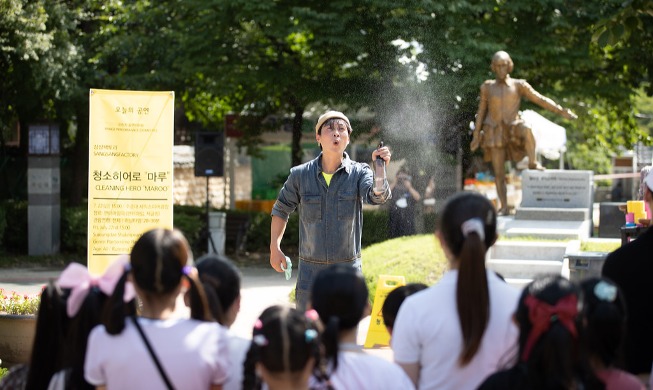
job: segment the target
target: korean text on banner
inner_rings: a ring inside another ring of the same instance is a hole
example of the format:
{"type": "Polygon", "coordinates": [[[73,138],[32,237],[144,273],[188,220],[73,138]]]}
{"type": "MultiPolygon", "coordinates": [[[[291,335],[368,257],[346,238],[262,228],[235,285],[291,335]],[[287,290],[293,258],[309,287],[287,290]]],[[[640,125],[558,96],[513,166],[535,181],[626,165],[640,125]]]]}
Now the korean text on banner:
{"type": "Polygon", "coordinates": [[[92,274],[101,274],[110,263],[122,254],[129,254],[134,243],[142,233],[153,228],[173,228],[173,158],[174,92],[123,91],[90,89],[89,147],[88,234],[88,268],[92,274]]]}

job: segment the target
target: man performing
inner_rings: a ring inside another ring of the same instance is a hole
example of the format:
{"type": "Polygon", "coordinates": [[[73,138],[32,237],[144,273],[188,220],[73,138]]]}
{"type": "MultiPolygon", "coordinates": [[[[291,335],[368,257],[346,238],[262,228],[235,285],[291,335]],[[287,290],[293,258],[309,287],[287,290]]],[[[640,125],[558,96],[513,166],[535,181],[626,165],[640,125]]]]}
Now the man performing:
{"type": "Polygon", "coordinates": [[[569,119],[577,119],[576,115],[568,109],[564,109],[552,100],[538,93],[524,79],[512,79],[509,74],[513,69],[513,63],[509,55],[504,51],[498,51],[492,58],[491,68],[497,79],[484,81],[480,89],[480,101],[470,147],[473,152],[480,146],[484,152],[484,161],[491,162],[494,173],[496,189],[500,204],[499,214],[504,215],[508,214],[506,185],[505,178],[505,161],[519,162],[527,155],[530,169],[543,169],[536,160],[535,151],[535,140],[531,130],[525,122],[520,117],[519,110],[522,97],[550,111],[569,119]]]}
{"type": "MultiPolygon", "coordinates": [[[[291,168],[290,174],[281,190],[272,210],[270,252],[270,264],[278,273],[287,267],[285,256],[280,247],[289,216],[295,209],[299,209],[299,260],[296,290],[297,310],[305,310],[314,278],[320,270],[333,263],[346,263],[361,270],[362,202],[378,205],[382,204],[392,196],[386,179],[383,184],[383,192],[377,192],[373,190],[374,177],[369,164],[352,161],[344,150],[349,143],[352,130],[349,120],[342,112],[329,111],[319,117],[315,128],[317,141],[322,151],[318,157],[304,164],[291,168]]],[[[378,156],[384,160],[387,167],[391,157],[388,147],[382,147],[372,151],[372,162],[378,156]]]]}

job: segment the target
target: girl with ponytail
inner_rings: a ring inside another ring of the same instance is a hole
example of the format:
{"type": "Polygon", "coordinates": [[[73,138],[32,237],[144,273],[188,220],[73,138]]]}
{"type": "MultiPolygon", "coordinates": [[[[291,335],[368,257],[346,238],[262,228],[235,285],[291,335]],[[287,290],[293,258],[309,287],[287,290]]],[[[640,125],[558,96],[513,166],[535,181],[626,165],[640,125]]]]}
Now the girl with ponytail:
{"type": "Polygon", "coordinates": [[[399,366],[382,358],[365,353],[360,345],[356,343],[358,323],[371,312],[368,297],[368,290],[362,273],[356,269],[344,264],[334,264],[320,271],[315,278],[311,293],[311,306],[316,311],[325,327],[322,340],[328,364],[327,373],[330,381],[335,389],[379,390],[414,389],[411,381],[399,366]]]}
{"type": "Polygon", "coordinates": [[[323,378],[322,362],[320,342],[320,327],[316,317],[299,312],[295,309],[283,306],[272,306],[265,309],[254,325],[252,340],[243,365],[243,377],[242,390],[248,390],[261,389],[263,383],[271,390],[300,390],[309,389],[311,376],[323,378]]]}
{"type": "Polygon", "coordinates": [[[496,211],[488,199],[477,193],[463,192],[450,197],[444,207],[439,218],[436,236],[449,263],[449,269],[436,284],[407,298],[399,309],[393,332],[392,344],[395,359],[419,389],[460,389],[477,387],[485,377],[500,368],[501,362],[516,342],[517,330],[511,320],[518,297],[518,290],[508,285],[494,273],[485,269],[485,254],[496,240],[496,211]]]}
{"type": "Polygon", "coordinates": [[[85,366],[86,381],[96,386],[111,389],[135,388],[202,389],[221,389],[229,368],[228,359],[227,337],[224,328],[215,322],[205,322],[212,318],[202,286],[197,277],[197,271],[190,266],[192,256],[187,240],[178,230],[154,229],[143,234],[135,243],[130,254],[130,263],[123,272],[106,304],[103,316],[103,325],[96,327],[89,336],[85,366]],[[191,319],[180,319],[173,316],[176,300],[185,284],[189,289],[191,319]],[[127,280],[132,282],[142,305],[137,317],[133,300],[126,303],[124,298],[128,288],[127,280]]]}

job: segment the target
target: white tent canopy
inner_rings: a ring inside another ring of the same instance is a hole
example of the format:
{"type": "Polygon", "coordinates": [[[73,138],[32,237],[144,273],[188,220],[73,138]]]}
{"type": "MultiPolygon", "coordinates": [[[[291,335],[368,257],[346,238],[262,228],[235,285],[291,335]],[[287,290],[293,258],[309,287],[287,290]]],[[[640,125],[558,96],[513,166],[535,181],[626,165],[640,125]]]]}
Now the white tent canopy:
{"type": "Polygon", "coordinates": [[[521,112],[521,117],[532,130],[536,143],[536,153],[540,154],[548,159],[553,160],[560,159],[562,153],[566,152],[566,143],[567,141],[565,128],[551,121],[534,111],[530,110],[525,110],[521,112]]]}

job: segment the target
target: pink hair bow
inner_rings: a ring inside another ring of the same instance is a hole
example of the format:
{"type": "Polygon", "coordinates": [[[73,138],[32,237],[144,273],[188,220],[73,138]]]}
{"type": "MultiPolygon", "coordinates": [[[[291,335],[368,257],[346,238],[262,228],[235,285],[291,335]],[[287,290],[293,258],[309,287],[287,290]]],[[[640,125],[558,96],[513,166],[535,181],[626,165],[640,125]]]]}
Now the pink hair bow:
{"type": "MultiPolygon", "coordinates": [[[[61,274],[58,280],[58,285],[62,288],[67,288],[71,289],[70,295],[67,301],[67,313],[70,318],[76,315],[88,293],[92,287],[96,287],[109,297],[112,293],[117,283],[125,271],[125,267],[129,265],[129,256],[123,255],[109,265],[104,274],[98,277],[90,274],[85,266],[77,263],[70,263],[61,274]]],[[[135,298],[135,292],[131,282],[126,282],[123,298],[124,302],[128,302],[135,298]]]]}

